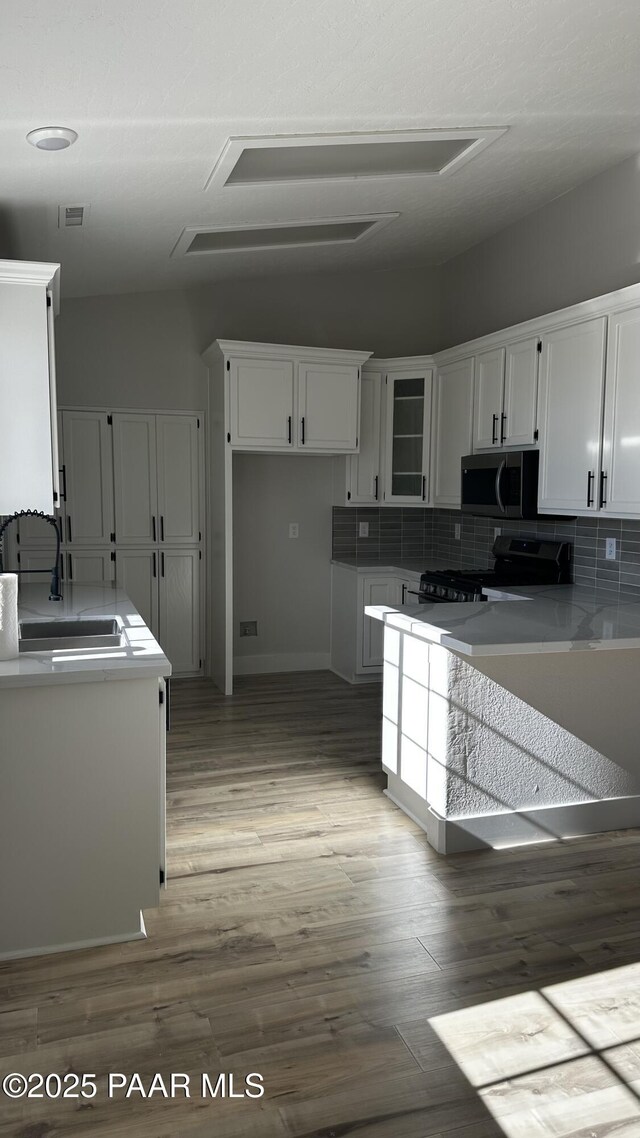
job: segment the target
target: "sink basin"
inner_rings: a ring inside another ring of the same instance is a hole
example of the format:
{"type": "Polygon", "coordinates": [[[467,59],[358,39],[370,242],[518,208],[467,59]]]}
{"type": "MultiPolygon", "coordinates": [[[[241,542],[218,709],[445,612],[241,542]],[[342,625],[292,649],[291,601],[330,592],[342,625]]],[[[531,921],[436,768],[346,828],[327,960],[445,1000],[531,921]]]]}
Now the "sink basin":
{"type": "Polygon", "coordinates": [[[123,639],[117,620],[113,618],[77,618],[45,621],[21,621],[19,625],[19,651],[24,652],[53,651],[61,650],[120,646],[123,639]]]}

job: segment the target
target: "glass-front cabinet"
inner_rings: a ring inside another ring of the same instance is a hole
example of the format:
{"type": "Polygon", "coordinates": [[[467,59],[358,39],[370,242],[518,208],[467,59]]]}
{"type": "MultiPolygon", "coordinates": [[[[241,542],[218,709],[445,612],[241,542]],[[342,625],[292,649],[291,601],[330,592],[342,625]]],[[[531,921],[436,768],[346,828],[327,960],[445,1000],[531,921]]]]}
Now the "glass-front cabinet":
{"type": "Polygon", "coordinates": [[[386,429],[384,499],[387,503],[412,504],[427,502],[430,496],[429,473],[430,432],[433,374],[432,369],[388,372],[386,378],[386,429]]]}

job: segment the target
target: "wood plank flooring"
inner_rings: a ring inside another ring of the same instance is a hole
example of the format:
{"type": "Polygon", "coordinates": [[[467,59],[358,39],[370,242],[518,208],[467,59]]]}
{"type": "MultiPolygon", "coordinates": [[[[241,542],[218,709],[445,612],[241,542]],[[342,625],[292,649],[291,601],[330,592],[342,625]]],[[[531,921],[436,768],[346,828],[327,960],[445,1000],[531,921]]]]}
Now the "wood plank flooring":
{"type": "Polygon", "coordinates": [[[96,1099],[12,1101],[0,1095],[0,1138],[390,1138],[640,1138],[640,898],[638,893],[639,831],[540,846],[441,858],[430,849],[422,832],[383,796],[379,767],[380,691],[375,685],[352,688],[328,673],[239,679],[235,696],[226,700],[205,680],[175,682],[168,762],[169,884],[158,910],[146,912],[147,941],[0,965],[0,1072],[96,1073],[96,1099]],[[154,1072],[190,1074],[193,1097],[106,1098],[108,1072],[139,1073],[147,1087],[154,1072]],[[200,1098],[200,1073],[234,1075],[236,1094],[250,1071],[264,1076],[263,1098],[200,1098]]]}

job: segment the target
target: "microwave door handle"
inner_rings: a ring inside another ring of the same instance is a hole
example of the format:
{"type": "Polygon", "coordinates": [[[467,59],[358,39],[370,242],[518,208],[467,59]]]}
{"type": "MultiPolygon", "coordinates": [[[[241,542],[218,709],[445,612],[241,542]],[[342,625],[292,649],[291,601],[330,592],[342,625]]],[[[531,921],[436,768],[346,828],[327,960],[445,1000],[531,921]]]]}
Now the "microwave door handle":
{"type": "Polygon", "coordinates": [[[501,481],[503,472],[506,467],[506,459],[502,459],[497,469],[495,483],[495,494],[498,506],[502,514],[506,514],[506,510],[501,495],[501,481]]]}

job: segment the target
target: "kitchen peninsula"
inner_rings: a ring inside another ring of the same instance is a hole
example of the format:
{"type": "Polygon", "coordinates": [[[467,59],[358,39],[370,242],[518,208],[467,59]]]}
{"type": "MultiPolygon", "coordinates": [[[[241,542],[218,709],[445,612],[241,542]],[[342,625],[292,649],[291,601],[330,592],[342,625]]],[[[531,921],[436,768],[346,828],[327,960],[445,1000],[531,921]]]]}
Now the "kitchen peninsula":
{"type": "Polygon", "coordinates": [[[640,603],[613,600],[584,587],[565,585],[486,591],[487,601],[459,604],[366,607],[366,616],[384,623],[384,663],[382,762],[388,781],[387,795],[424,828],[433,847],[443,853],[487,847],[495,848],[635,826],[640,816],[640,754],[638,750],[637,677],[640,664],[640,603]]]}
{"type": "Polygon", "coordinates": [[[22,652],[17,659],[0,662],[0,721],[2,725],[2,754],[0,847],[3,869],[0,887],[0,959],[144,937],[141,909],[158,905],[161,876],[164,872],[164,838],[166,678],[171,674],[171,665],[123,590],[107,585],[66,584],[62,601],[49,601],[46,585],[26,585],[21,588],[19,614],[22,621],[44,622],[53,629],[62,621],[112,617],[118,626],[111,645],[22,652]]]}

